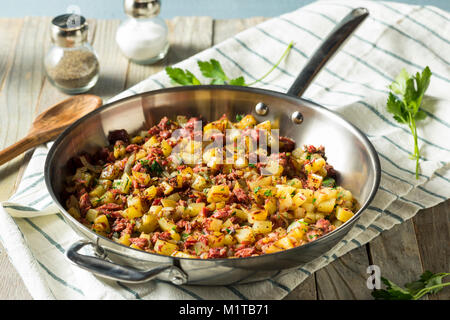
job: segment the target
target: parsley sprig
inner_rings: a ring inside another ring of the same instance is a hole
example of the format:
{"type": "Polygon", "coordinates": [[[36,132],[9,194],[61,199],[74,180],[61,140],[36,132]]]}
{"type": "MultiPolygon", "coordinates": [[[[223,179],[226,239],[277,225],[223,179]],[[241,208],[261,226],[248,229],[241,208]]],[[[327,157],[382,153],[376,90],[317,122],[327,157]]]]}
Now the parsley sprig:
{"type": "Polygon", "coordinates": [[[378,300],[417,300],[426,294],[431,293],[436,293],[446,286],[450,286],[450,282],[442,283],[443,278],[450,275],[450,273],[440,273],[434,274],[430,271],[426,271],[421,275],[419,280],[405,284],[405,288],[400,287],[388,279],[381,277],[382,282],[386,285],[386,289],[380,289],[372,291],[372,296],[378,300]]]}
{"type": "MultiPolygon", "coordinates": [[[[245,81],[244,77],[240,76],[236,78],[231,78],[226,75],[219,61],[212,59],[208,61],[198,61],[197,64],[203,76],[211,80],[209,84],[217,85],[221,85],[225,84],[241,86],[251,86],[261,81],[269,75],[274,70],[278,67],[278,66],[289,53],[294,44],[293,42],[290,42],[288,46],[278,61],[272,67],[268,72],[258,79],[248,84],[245,81]]],[[[202,84],[198,78],[189,70],[184,70],[180,68],[166,67],[165,70],[167,74],[170,78],[173,84],[186,85],[198,85],[202,84]]]]}
{"type": "Polygon", "coordinates": [[[425,119],[427,115],[421,108],[422,101],[424,94],[428,87],[430,82],[430,78],[432,74],[428,66],[421,73],[417,72],[415,76],[410,76],[406,70],[403,68],[389,88],[392,92],[389,93],[387,104],[387,111],[393,114],[396,121],[402,124],[407,124],[414,138],[414,151],[410,158],[416,161],[416,179],[419,179],[419,163],[420,155],[418,145],[418,139],[416,122],[425,119]]]}

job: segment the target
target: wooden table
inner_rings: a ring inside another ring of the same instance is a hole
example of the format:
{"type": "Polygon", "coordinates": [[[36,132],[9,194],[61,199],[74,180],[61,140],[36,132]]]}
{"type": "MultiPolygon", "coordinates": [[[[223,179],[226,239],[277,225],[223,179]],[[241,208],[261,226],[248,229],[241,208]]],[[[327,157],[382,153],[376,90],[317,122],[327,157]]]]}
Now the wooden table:
{"type": "MultiPolygon", "coordinates": [[[[382,234],[369,244],[349,253],[312,275],[295,290],[288,295],[286,299],[371,299],[370,290],[366,288],[367,266],[374,264],[381,268],[382,275],[401,285],[409,281],[415,280],[425,270],[436,272],[450,272],[449,256],[450,230],[450,200],[433,208],[419,212],[414,218],[382,234]]],[[[22,19],[14,18],[0,18],[0,148],[5,147],[25,136],[34,117],[51,105],[66,97],[52,86],[45,77],[43,69],[43,58],[50,43],[48,29],[51,18],[37,17],[27,17],[22,19]]],[[[208,17],[178,17],[167,21],[170,31],[171,50],[165,60],[153,66],[141,66],[129,63],[118,51],[114,39],[116,29],[120,21],[116,20],[104,20],[90,21],[90,40],[100,57],[101,65],[101,77],[97,85],[91,92],[100,96],[105,100],[130,87],[152,74],[161,70],[167,65],[173,64],[226,39],[243,30],[263,21],[267,18],[258,17],[246,19],[214,20],[208,17]]],[[[0,245],[0,299],[32,299],[22,281],[9,261],[6,253],[0,245]]],[[[13,193],[30,156],[30,152],[0,168],[0,201],[5,200],[13,193]]],[[[430,297],[428,299],[450,299],[450,288],[430,297]]]]}

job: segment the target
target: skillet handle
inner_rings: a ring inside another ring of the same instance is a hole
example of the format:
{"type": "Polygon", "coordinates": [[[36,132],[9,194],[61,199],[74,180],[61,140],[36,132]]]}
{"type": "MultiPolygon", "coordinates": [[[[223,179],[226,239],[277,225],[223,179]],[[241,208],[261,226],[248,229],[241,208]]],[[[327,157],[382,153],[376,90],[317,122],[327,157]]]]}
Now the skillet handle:
{"type": "Polygon", "coordinates": [[[355,8],[348,15],[344,17],[342,21],[336,25],[336,26],[327,37],[326,39],[315,52],[287,92],[287,94],[301,97],[315,77],[333,55],[342,45],[365,19],[370,14],[366,8],[355,8]]]}
{"type": "Polygon", "coordinates": [[[103,249],[94,243],[84,240],[79,240],[72,245],[66,252],[66,258],[73,264],[102,277],[118,281],[130,283],[140,283],[148,281],[154,278],[164,272],[169,271],[169,280],[174,284],[179,285],[187,283],[187,275],[177,267],[173,265],[161,265],[145,271],[142,271],[131,267],[120,265],[104,260],[105,256],[103,249]],[[88,245],[92,246],[97,249],[100,249],[102,257],[89,256],[78,253],[80,249],[88,245]]]}

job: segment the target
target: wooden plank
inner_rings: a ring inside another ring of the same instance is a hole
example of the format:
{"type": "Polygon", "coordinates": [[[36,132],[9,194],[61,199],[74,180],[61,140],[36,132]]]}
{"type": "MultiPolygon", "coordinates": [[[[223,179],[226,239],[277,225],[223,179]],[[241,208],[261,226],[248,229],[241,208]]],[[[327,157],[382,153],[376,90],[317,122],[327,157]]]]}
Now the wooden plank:
{"type": "MultiPolygon", "coordinates": [[[[421,259],[422,257],[423,270],[428,270],[434,273],[446,272],[450,272],[450,251],[449,247],[450,241],[450,200],[428,209],[419,211],[417,215],[413,218],[421,259]]],[[[427,296],[431,300],[450,300],[450,288],[447,287],[436,294],[427,296]]],[[[449,279],[444,281],[450,281],[449,279]]]]}
{"type": "Polygon", "coordinates": [[[306,279],[283,299],[284,300],[316,300],[317,296],[315,276],[311,275],[306,279]]]}
{"type": "Polygon", "coordinates": [[[166,21],[169,31],[169,38],[170,48],[166,57],[158,63],[151,65],[140,65],[130,62],[126,84],[126,89],[147,78],[151,75],[163,70],[167,66],[172,65],[186,59],[195,54],[208,48],[212,45],[213,27],[213,20],[209,17],[177,17],[166,21]]]}
{"type": "MultiPolygon", "coordinates": [[[[9,62],[2,67],[2,85],[0,95],[0,111],[3,116],[0,119],[0,148],[9,145],[26,135],[32,121],[32,115],[40,93],[44,76],[43,71],[43,58],[46,51],[42,45],[48,35],[48,28],[40,27],[47,24],[47,18],[24,18],[15,28],[11,23],[11,19],[8,23],[12,28],[2,29],[9,31],[0,35],[1,43],[8,42],[10,46],[8,52],[11,53],[8,58],[9,62]],[[7,37],[16,36],[16,40],[7,37]]],[[[5,250],[0,245],[0,266],[2,273],[0,280],[0,299],[27,299],[31,298],[21,279],[9,261],[5,250]]],[[[16,178],[25,156],[21,156],[16,159],[0,167],[0,200],[5,200],[11,195],[16,185],[16,178]]],[[[2,24],[6,23],[2,18],[2,24]]]]}
{"type": "Polygon", "coordinates": [[[238,19],[214,20],[214,35],[213,40],[214,44],[219,43],[237,34],[238,33],[256,25],[264,21],[270,19],[265,17],[251,17],[253,18],[238,19]]]}
{"type": "Polygon", "coordinates": [[[128,67],[128,61],[119,51],[115,43],[115,33],[121,21],[116,19],[112,20],[97,20],[96,25],[93,46],[99,56],[100,66],[100,77],[95,87],[88,92],[99,96],[106,100],[114,96],[123,91],[125,87],[126,75],[128,67]]]}
{"type": "Polygon", "coordinates": [[[366,272],[368,265],[368,261],[366,248],[363,246],[353,250],[316,272],[316,278],[317,292],[319,300],[350,300],[359,299],[357,300],[371,299],[370,291],[367,287],[366,282],[369,276],[366,272]]]}
{"type": "Polygon", "coordinates": [[[395,226],[391,229],[382,233],[370,243],[370,250],[373,264],[379,266],[382,276],[392,281],[401,286],[407,283],[418,279],[423,270],[419,249],[412,221],[411,219],[401,224],[395,226]]]}
{"type": "Polygon", "coordinates": [[[4,18],[0,20],[0,46],[3,50],[0,50],[0,91],[2,90],[6,77],[12,65],[15,49],[17,42],[19,38],[19,33],[22,28],[23,24],[23,19],[13,18],[4,18]]]}

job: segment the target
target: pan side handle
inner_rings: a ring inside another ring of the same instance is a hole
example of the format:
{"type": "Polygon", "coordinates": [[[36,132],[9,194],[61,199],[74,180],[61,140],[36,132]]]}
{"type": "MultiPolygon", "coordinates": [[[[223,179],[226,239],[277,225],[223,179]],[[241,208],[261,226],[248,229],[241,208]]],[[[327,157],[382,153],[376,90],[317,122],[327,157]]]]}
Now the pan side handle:
{"type": "Polygon", "coordinates": [[[339,23],[335,27],[320,46],[311,57],[301,72],[287,92],[287,94],[301,97],[319,72],[334,54],[365,19],[370,14],[366,8],[355,8],[339,23]]]}
{"type": "Polygon", "coordinates": [[[132,283],[140,283],[148,281],[165,272],[169,272],[169,279],[173,284],[180,285],[187,282],[187,275],[177,267],[173,265],[163,265],[155,267],[145,271],[142,271],[131,267],[115,264],[104,259],[105,255],[101,258],[81,254],[77,252],[85,246],[90,245],[97,249],[102,249],[92,242],[84,240],[79,240],[72,245],[66,252],[66,257],[72,264],[91,272],[101,277],[123,282],[132,283]]]}

